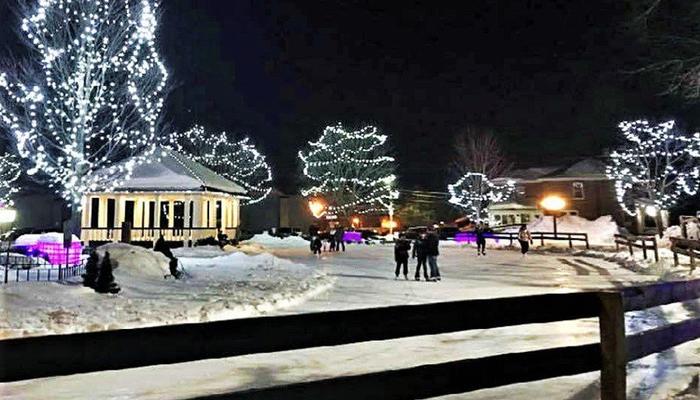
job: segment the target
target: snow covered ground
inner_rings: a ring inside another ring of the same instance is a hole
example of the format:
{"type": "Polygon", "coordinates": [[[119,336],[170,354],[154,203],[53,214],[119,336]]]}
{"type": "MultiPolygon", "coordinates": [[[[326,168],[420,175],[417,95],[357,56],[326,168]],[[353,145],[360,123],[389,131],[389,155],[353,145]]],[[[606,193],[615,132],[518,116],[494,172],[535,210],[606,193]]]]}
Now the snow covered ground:
{"type": "Polygon", "coordinates": [[[102,295],[82,286],[80,278],[66,282],[17,282],[0,286],[0,338],[46,334],[101,330],[176,323],[194,322],[260,315],[282,307],[289,307],[331,287],[333,279],[317,268],[281,259],[270,254],[251,255],[240,252],[226,252],[214,247],[175,250],[186,272],[185,279],[164,278],[168,273],[168,259],[159,253],[129,245],[112,244],[99,249],[98,254],[108,250],[115,263],[114,276],[122,291],[116,295],[102,295]]]}
{"type": "MultiPolygon", "coordinates": [[[[538,324],[329,347],[195,362],[27,381],[0,385],[0,395],[7,399],[181,399],[226,391],[413,366],[503,353],[594,342],[598,340],[598,325],[594,318],[547,324],[538,324]]],[[[378,245],[350,245],[345,253],[326,253],[320,258],[310,256],[308,248],[290,242],[290,246],[277,246],[263,257],[272,257],[313,270],[325,270],[336,283],[333,287],[292,307],[277,309],[271,313],[293,313],[444,301],[456,299],[484,298],[614,287],[658,281],[660,274],[639,274],[608,260],[564,253],[534,254],[523,259],[513,250],[491,250],[486,257],[476,257],[474,248],[442,247],[440,259],[443,281],[439,283],[393,280],[393,247],[378,245]]],[[[668,399],[685,389],[700,370],[700,341],[695,341],[629,364],[629,399],[668,399]]],[[[451,399],[598,399],[598,373],[589,373],[444,397],[451,399]]],[[[667,306],[627,315],[627,330],[631,333],[691,316],[698,317],[699,305],[694,303],[667,306]]],[[[217,260],[216,253],[204,254],[210,250],[200,249],[197,260],[188,271],[206,269],[206,257],[217,260]]]]}

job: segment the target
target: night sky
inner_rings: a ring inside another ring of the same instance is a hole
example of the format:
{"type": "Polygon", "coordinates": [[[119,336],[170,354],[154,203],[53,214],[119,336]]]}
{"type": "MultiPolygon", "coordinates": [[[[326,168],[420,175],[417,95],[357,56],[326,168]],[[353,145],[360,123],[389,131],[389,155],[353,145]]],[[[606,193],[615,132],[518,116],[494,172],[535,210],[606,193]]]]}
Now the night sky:
{"type": "MultiPolygon", "coordinates": [[[[389,136],[398,161],[402,186],[442,191],[450,177],[448,167],[453,136],[468,123],[494,129],[517,166],[559,163],[576,157],[601,154],[604,148],[614,145],[616,126],[620,120],[641,117],[658,118],[675,117],[692,126],[697,106],[683,104],[676,99],[657,95],[664,88],[650,76],[624,73],[639,66],[640,46],[624,25],[630,15],[619,0],[410,2],[402,1],[264,1],[164,0],[159,46],[171,73],[173,87],[166,110],[166,120],[172,129],[186,129],[196,122],[213,129],[248,135],[264,150],[273,166],[277,186],[286,191],[295,191],[299,182],[296,152],[306,141],[317,138],[325,125],[341,121],[349,128],[376,123],[389,136]]],[[[3,57],[10,53],[20,54],[12,27],[19,23],[10,10],[13,0],[0,0],[0,43],[3,57]]]]}

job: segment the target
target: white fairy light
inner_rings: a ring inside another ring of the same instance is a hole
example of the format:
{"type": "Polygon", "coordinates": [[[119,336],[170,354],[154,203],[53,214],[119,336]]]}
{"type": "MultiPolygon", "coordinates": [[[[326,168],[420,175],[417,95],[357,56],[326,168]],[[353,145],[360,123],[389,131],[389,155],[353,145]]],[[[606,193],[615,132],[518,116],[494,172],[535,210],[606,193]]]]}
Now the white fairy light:
{"type": "Polygon", "coordinates": [[[167,145],[197,162],[206,166],[216,172],[240,185],[246,189],[248,199],[242,200],[242,204],[254,204],[266,198],[272,190],[272,171],[265,158],[247,138],[237,141],[229,140],[228,135],[224,132],[212,134],[206,132],[202,126],[195,126],[188,131],[181,133],[173,133],[170,137],[167,145]]]}
{"type": "Polygon", "coordinates": [[[511,180],[506,181],[504,185],[498,185],[491,182],[485,174],[473,172],[468,172],[453,184],[448,185],[448,190],[451,196],[449,202],[467,210],[468,216],[479,220],[488,215],[488,205],[493,202],[494,203],[506,201],[512,196],[515,190],[515,182],[511,180]]]}
{"type": "Polygon", "coordinates": [[[666,210],[675,205],[683,194],[696,195],[700,182],[700,134],[696,133],[690,137],[677,131],[674,121],[668,121],[654,126],[644,119],[631,122],[621,122],[619,127],[626,142],[622,147],[610,154],[610,162],[606,169],[607,176],[613,180],[617,200],[624,211],[630,215],[636,215],[635,200],[644,199],[651,201],[659,210],[666,210]]]}
{"type": "Polygon", "coordinates": [[[13,202],[12,197],[19,189],[14,185],[21,173],[20,165],[12,154],[4,154],[0,156],[0,208],[8,206],[13,206],[13,202]]]}
{"type": "Polygon", "coordinates": [[[18,75],[27,83],[11,80],[7,73],[0,73],[0,126],[6,128],[20,156],[29,162],[28,175],[41,174],[51,187],[78,210],[84,193],[98,189],[109,191],[129,177],[135,166],[148,160],[155,149],[157,120],[162,108],[167,72],[156,50],[156,9],[151,0],[40,0],[22,21],[22,31],[37,55],[28,71],[18,75]],[[129,156],[135,156],[129,163],[116,163],[129,156]],[[105,167],[113,174],[94,174],[105,167]]]}
{"type": "Polygon", "coordinates": [[[395,162],[394,158],[388,155],[387,136],[379,134],[376,127],[368,126],[356,131],[346,131],[341,124],[326,127],[318,141],[309,142],[306,151],[300,151],[298,155],[303,164],[303,173],[312,185],[301,192],[305,196],[322,196],[328,204],[328,212],[332,214],[368,213],[393,210],[393,201],[399,197],[399,193],[396,189],[395,162]]]}

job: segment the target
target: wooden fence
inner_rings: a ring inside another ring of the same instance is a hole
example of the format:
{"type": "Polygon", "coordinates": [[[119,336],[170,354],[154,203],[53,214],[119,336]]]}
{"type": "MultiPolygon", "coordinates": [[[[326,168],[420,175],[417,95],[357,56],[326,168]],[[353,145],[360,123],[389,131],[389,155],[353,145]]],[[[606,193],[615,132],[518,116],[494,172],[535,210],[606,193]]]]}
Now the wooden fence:
{"type": "Polygon", "coordinates": [[[691,268],[691,272],[696,268],[695,259],[700,257],[700,240],[695,240],[680,238],[671,238],[672,245],[671,250],[673,253],[674,259],[674,263],[676,266],[679,265],[679,254],[684,255],[689,257],[690,261],[691,268]]]}
{"type": "MultiPolygon", "coordinates": [[[[568,241],[569,248],[573,248],[574,242],[584,242],[586,247],[588,250],[590,246],[587,233],[553,232],[531,232],[531,234],[533,241],[539,241],[541,246],[544,246],[545,240],[550,241],[568,241]]],[[[518,232],[494,232],[492,233],[488,233],[486,237],[498,240],[508,240],[511,246],[518,240],[518,232]]]]}
{"type": "Polygon", "coordinates": [[[614,237],[616,249],[618,252],[621,245],[627,247],[631,256],[634,256],[634,248],[642,249],[643,257],[646,261],[647,257],[647,250],[653,250],[655,261],[658,262],[659,260],[658,245],[655,236],[647,235],[629,235],[615,234],[614,237]]]}
{"type": "Polygon", "coordinates": [[[203,323],[0,340],[0,382],[218,358],[427,335],[528,324],[597,317],[599,321],[601,342],[597,343],[499,355],[371,373],[206,396],[201,399],[297,399],[320,398],[349,399],[407,399],[431,397],[601,370],[601,394],[603,399],[624,399],[626,391],[626,363],[700,337],[700,317],[629,336],[625,335],[624,312],[700,298],[700,280],[627,288],[619,291],[585,292],[476,300],[242,319],[203,323]]]}

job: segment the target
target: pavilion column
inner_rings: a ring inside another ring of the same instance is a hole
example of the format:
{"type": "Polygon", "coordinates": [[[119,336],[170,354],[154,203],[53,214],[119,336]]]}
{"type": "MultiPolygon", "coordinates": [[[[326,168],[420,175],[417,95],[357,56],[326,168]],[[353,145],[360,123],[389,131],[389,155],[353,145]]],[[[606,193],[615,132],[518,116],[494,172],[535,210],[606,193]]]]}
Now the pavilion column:
{"type": "Polygon", "coordinates": [[[168,211],[168,227],[173,229],[174,225],[174,201],[170,200],[168,202],[169,206],[168,211]]]}
{"type": "Polygon", "coordinates": [[[203,227],[202,222],[201,214],[202,210],[202,195],[196,195],[192,197],[193,205],[192,226],[195,228],[203,227]]]}
{"type": "Polygon", "coordinates": [[[161,206],[161,196],[162,195],[158,194],[155,199],[156,204],[154,212],[155,212],[154,221],[154,228],[160,228],[160,224],[161,206]]]}
{"type": "Polygon", "coordinates": [[[105,195],[100,195],[99,198],[99,210],[98,223],[98,227],[106,228],[107,226],[107,211],[108,205],[107,196],[105,195]]]}

